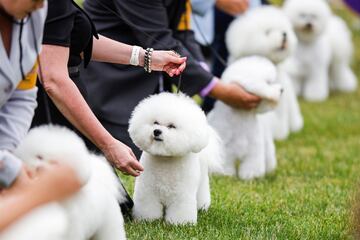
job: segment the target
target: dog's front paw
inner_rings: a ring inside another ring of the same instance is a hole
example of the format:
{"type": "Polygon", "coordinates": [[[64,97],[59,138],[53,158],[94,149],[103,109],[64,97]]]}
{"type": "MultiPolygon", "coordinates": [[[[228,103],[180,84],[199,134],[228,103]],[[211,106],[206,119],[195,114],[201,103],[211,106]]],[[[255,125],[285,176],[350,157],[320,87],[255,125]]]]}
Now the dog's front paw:
{"type": "Polygon", "coordinates": [[[193,218],[186,218],[173,216],[171,217],[166,217],[165,219],[169,224],[176,225],[196,225],[197,223],[197,217],[193,218]]]}
{"type": "Polygon", "coordinates": [[[135,204],[134,208],[133,209],[132,215],[134,219],[134,220],[139,221],[143,220],[148,221],[153,221],[159,219],[160,219],[163,217],[162,206],[159,204],[148,204],[150,205],[142,204],[144,205],[140,207],[139,205],[135,204]]]}
{"type": "Polygon", "coordinates": [[[207,211],[209,208],[211,204],[211,201],[210,200],[205,202],[199,203],[198,204],[197,209],[203,211],[207,211]]]}
{"type": "Polygon", "coordinates": [[[265,167],[263,166],[257,166],[254,164],[242,164],[244,165],[240,166],[239,173],[239,178],[243,179],[244,180],[251,180],[255,178],[263,177],[265,174],[265,167]]]}

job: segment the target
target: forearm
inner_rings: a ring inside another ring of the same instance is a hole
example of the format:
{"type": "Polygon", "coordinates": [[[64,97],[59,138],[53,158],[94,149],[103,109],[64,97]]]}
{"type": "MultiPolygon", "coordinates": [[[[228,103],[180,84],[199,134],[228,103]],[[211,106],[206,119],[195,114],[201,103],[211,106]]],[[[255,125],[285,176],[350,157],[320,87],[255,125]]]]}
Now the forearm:
{"type": "Polygon", "coordinates": [[[4,106],[0,108],[0,149],[5,149],[11,151],[13,151],[28,132],[34,114],[34,110],[37,105],[36,98],[37,88],[33,88],[28,90],[15,90],[11,97],[4,106]]]}
{"type": "MultiPolygon", "coordinates": [[[[93,47],[92,60],[101,62],[105,62],[119,64],[124,64],[126,65],[130,63],[130,59],[133,46],[116,41],[103,36],[99,34],[99,39],[94,38],[93,47]]],[[[141,49],[139,59],[140,66],[143,66],[143,62],[145,50],[141,49]]]]}
{"type": "Polygon", "coordinates": [[[49,45],[44,45],[40,57],[42,64],[42,83],[47,93],[64,116],[82,133],[91,141],[102,150],[114,140],[112,137],[99,122],[83,98],[80,92],[74,83],[69,77],[67,66],[67,62],[69,57],[69,49],[64,47],[49,45]],[[52,56],[58,56],[55,58],[52,56]]]}
{"type": "Polygon", "coordinates": [[[83,134],[92,142],[98,147],[102,150],[109,144],[113,141],[113,137],[110,134],[101,124],[93,113],[76,86],[69,77],[62,79],[49,79],[44,83],[46,91],[57,107],[66,118],[83,134]]]}
{"type": "Polygon", "coordinates": [[[227,104],[231,106],[236,108],[247,109],[252,109],[256,107],[259,103],[261,100],[261,98],[257,96],[251,94],[245,91],[242,87],[237,84],[233,83],[224,83],[218,80],[209,93],[210,96],[222,101],[227,104]]]}
{"type": "Polygon", "coordinates": [[[0,195],[0,233],[23,216],[29,212],[34,208],[43,204],[46,203],[46,199],[41,199],[40,195],[32,193],[27,189],[22,192],[19,192],[15,194],[3,196],[0,195]]]}

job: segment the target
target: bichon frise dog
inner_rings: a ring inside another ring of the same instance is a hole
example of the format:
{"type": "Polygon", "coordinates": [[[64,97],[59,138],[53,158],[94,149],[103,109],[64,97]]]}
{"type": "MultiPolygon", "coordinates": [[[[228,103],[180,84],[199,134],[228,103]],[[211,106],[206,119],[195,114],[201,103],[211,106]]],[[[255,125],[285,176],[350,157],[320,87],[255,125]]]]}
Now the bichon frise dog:
{"type": "Polygon", "coordinates": [[[299,132],[303,127],[303,119],[296,95],[292,85],[292,81],[283,66],[283,62],[295,51],[297,40],[290,22],[285,15],[280,9],[270,6],[257,8],[234,20],[231,24],[226,34],[226,41],[229,52],[229,63],[233,62],[234,60],[249,56],[262,56],[272,61],[277,67],[278,82],[285,88],[275,112],[267,113],[267,122],[271,122],[271,126],[274,138],[279,140],[283,140],[287,138],[290,132],[299,132]]]}
{"type": "Polygon", "coordinates": [[[357,86],[357,79],[350,67],[351,58],[353,51],[353,47],[351,38],[351,34],[344,21],[340,18],[332,14],[331,10],[328,4],[325,0],[287,0],[284,5],[284,10],[289,17],[299,40],[299,44],[295,55],[287,65],[287,69],[294,79],[295,87],[297,93],[309,101],[322,101],[327,99],[330,89],[348,92],[354,91],[357,86]]]}
{"type": "Polygon", "coordinates": [[[207,210],[210,205],[210,192],[208,172],[211,163],[214,167],[221,159],[221,144],[217,135],[207,122],[206,116],[191,98],[185,96],[168,93],[162,93],[148,97],[140,102],[133,112],[129,124],[129,134],[134,143],[143,151],[140,161],[144,167],[144,172],[135,180],[133,217],[138,220],[151,220],[160,219],[164,216],[167,222],[173,224],[195,224],[197,220],[197,213],[199,209],[207,210]]]}
{"type": "Polygon", "coordinates": [[[63,127],[49,125],[45,125],[31,130],[23,141],[16,150],[15,153],[30,169],[35,170],[51,161],[63,162],[72,166],[78,175],[83,185],[79,192],[61,202],[43,206],[31,213],[5,233],[2,239],[11,240],[33,239],[40,240],[86,240],[90,239],[103,240],[126,239],[124,227],[124,222],[122,214],[120,210],[119,203],[125,201],[125,192],[112,169],[109,165],[104,157],[99,156],[89,153],[85,146],[84,142],[73,132],[63,127]],[[19,232],[25,237],[19,239],[19,232]],[[31,235],[26,236],[29,231],[31,235]]]}
{"type": "Polygon", "coordinates": [[[273,63],[266,58],[253,56],[240,59],[236,61],[226,68],[222,76],[224,82],[240,84],[246,91],[259,96],[263,99],[257,109],[249,110],[235,109],[217,100],[213,110],[208,115],[209,123],[217,130],[226,147],[226,152],[224,168],[224,174],[233,176],[238,175],[241,179],[248,180],[258,177],[262,177],[266,173],[275,169],[276,165],[276,161],[275,148],[270,128],[260,118],[259,113],[263,113],[275,108],[283,90],[281,85],[277,82],[277,73],[276,68],[273,63]],[[236,169],[239,161],[240,167],[236,169]]]}

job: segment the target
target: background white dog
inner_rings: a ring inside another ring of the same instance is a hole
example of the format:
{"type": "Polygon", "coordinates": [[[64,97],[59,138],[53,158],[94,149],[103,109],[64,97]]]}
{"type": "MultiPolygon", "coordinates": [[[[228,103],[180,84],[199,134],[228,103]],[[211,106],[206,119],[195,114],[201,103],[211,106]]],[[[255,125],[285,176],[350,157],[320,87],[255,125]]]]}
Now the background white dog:
{"type": "Polygon", "coordinates": [[[356,90],[357,84],[357,79],[350,67],[353,48],[350,31],[343,20],[333,14],[326,0],[287,0],[284,5],[284,10],[289,17],[299,40],[299,44],[295,55],[287,65],[287,69],[294,79],[295,87],[298,94],[310,101],[322,101],[328,98],[330,89],[348,92],[356,90]]]}
{"type": "Polygon", "coordinates": [[[153,220],[162,218],[165,212],[165,220],[172,224],[195,224],[197,220],[197,209],[208,210],[211,200],[208,172],[209,164],[217,164],[221,158],[221,144],[217,135],[207,122],[205,114],[192,99],[183,95],[177,95],[169,93],[162,93],[150,97],[140,102],[133,112],[130,122],[129,130],[130,136],[136,145],[143,151],[140,161],[143,165],[145,170],[135,181],[134,202],[133,217],[139,220],[153,220]]]}
{"type": "Polygon", "coordinates": [[[303,119],[294,89],[293,90],[292,82],[288,74],[284,69],[282,64],[296,49],[297,40],[290,22],[282,10],[271,6],[267,6],[251,10],[243,16],[238,18],[232,22],[226,34],[226,41],[230,56],[229,63],[246,56],[262,56],[272,61],[277,67],[277,74],[278,80],[284,88],[284,92],[281,97],[279,104],[275,111],[267,115],[268,120],[272,129],[274,138],[280,140],[286,139],[290,132],[299,132],[303,127],[303,119]]]}
{"type": "Polygon", "coordinates": [[[249,110],[235,109],[217,100],[213,110],[208,115],[209,123],[217,130],[226,147],[226,154],[224,166],[224,171],[226,175],[237,175],[242,179],[247,180],[264,176],[266,172],[274,170],[276,166],[276,161],[275,148],[270,128],[259,119],[259,112],[265,112],[275,108],[281,96],[283,90],[281,85],[277,82],[277,73],[276,68],[273,63],[266,58],[253,56],[240,59],[235,62],[226,68],[221,78],[226,82],[232,82],[240,85],[247,91],[263,98],[263,100],[256,110],[249,110]],[[239,161],[240,165],[238,171],[236,168],[239,161]]]}
{"type": "Polygon", "coordinates": [[[118,203],[124,201],[124,190],[115,175],[105,158],[89,153],[85,146],[84,142],[74,133],[66,128],[54,126],[41,126],[30,131],[27,136],[17,149],[15,153],[30,169],[35,170],[46,164],[50,161],[59,161],[67,163],[74,168],[82,182],[83,186],[78,193],[62,202],[46,205],[35,210],[1,236],[1,240],[26,240],[30,239],[43,240],[86,240],[90,239],[101,240],[126,239],[125,234],[123,217],[118,203]]]}

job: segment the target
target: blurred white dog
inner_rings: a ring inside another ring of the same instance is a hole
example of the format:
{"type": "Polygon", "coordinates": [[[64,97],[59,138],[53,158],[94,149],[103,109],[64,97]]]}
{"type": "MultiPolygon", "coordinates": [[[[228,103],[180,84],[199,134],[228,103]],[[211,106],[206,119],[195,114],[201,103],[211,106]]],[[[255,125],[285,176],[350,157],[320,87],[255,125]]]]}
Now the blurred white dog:
{"type": "Polygon", "coordinates": [[[165,212],[165,220],[172,224],[195,224],[197,220],[197,209],[208,210],[211,200],[208,172],[209,164],[218,165],[221,158],[221,144],[217,135],[207,122],[205,115],[192,99],[183,95],[177,95],[169,93],[162,93],[148,97],[140,102],[133,112],[130,122],[129,129],[130,136],[136,145],[143,151],[140,161],[143,165],[145,170],[135,181],[133,217],[138,220],[153,220],[162,218],[165,212]]]}
{"type": "Polygon", "coordinates": [[[249,110],[235,109],[217,100],[213,110],[208,115],[209,123],[217,130],[226,147],[226,154],[224,168],[224,174],[233,176],[238,175],[241,179],[248,180],[258,177],[262,177],[266,173],[275,169],[276,165],[276,161],[275,148],[270,128],[265,125],[259,117],[259,113],[263,113],[271,110],[275,108],[281,96],[283,89],[277,80],[277,73],[276,68],[273,63],[266,58],[253,56],[240,59],[235,62],[226,68],[222,76],[222,81],[235,83],[241,85],[246,91],[260,96],[263,100],[257,109],[249,110]],[[236,169],[238,162],[240,162],[240,168],[236,169]]]}
{"type": "Polygon", "coordinates": [[[331,10],[326,0],[287,0],[284,5],[284,10],[289,17],[299,40],[299,44],[294,58],[289,61],[287,65],[288,70],[295,80],[295,88],[298,94],[303,96],[306,100],[313,101],[322,101],[328,98],[330,89],[348,92],[354,91],[357,86],[357,79],[350,67],[350,63],[353,51],[353,47],[351,38],[351,34],[345,22],[340,18],[332,14],[331,10]]]}
{"type": "Polygon", "coordinates": [[[46,164],[50,161],[59,161],[64,162],[73,167],[83,184],[79,192],[62,202],[49,204],[34,210],[18,223],[13,226],[1,236],[1,240],[26,240],[30,239],[43,240],[86,240],[90,239],[101,240],[126,239],[122,214],[120,210],[119,203],[125,200],[125,195],[124,190],[115,175],[105,158],[89,153],[85,146],[84,142],[73,132],[63,127],[47,125],[32,129],[21,144],[20,144],[15,153],[31,170],[35,170],[46,164]]]}
{"type": "Polygon", "coordinates": [[[299,132],[303,127],[303,119],[296,95],[295,91],[293,88],[291,79],[285,70],[282,63],[295,51],[297,42],[296,37],[290,22],[282,10],[271,6],[265,6],[250,11],[243,16],[238,18],[232,22],[226,34],[226,41],[230,56],[229,63],[233,62],[234,60],[249,56],[262,56],[272,61],[277,67],[277,74],[278,80],[285,90],[275,111],[264,116],[272,129],[273,135],[275,139],[282,140],[287,138],[290,132],[299,132]]]}

